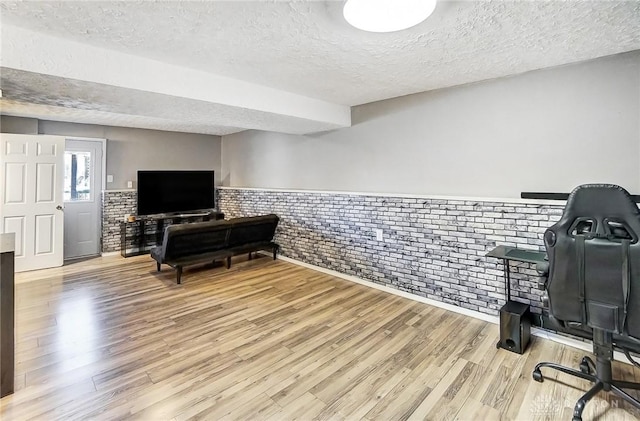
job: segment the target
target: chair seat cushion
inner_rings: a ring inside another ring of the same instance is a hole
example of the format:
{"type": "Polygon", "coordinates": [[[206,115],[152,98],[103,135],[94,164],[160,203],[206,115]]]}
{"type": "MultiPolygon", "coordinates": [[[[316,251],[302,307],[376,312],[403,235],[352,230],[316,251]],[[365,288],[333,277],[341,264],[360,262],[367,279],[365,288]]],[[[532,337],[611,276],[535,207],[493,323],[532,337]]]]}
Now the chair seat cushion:
{"type": "Polygon", "coordinates": [[[268,241],[262,241],[258,242],[254,242],[233,247],[227,250],[234,255],[247,253],[253,251],[264,249],[271,249],[276,246],[274,242],[268,241]]]}
{"type": "Polygon", "coordinates": [[[172,266],[185,266],[193,264],[211,262],[215,260],[223,259],[232,255],[228,250],[221,250],[217,251],[211,252],[188,256],[184,256],[164,262],[172,266]]]}
{"type": "Polygon", "coordinates": [[[159,263],[164,263],[162,262],[162,258],[163,248],[160,246],[156,246],[158,247],[153,247],[150,251],[151,257],[159,263]]]}

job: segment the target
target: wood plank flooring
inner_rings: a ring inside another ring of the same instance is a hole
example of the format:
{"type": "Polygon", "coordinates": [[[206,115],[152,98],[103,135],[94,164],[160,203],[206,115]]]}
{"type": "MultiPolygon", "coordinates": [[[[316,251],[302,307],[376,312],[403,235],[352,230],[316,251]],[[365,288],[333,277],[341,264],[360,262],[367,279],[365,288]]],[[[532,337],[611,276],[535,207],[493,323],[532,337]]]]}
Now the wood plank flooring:
{"type": "MultiPolygon", "coordinates": [[[[236,258],[230,271],[221,266],[185,270],[182,285],[175,285],[175,273],[167,268],[156,274],[154,262],[147,256],[125,259],[112,255],[48,270],[17,274],[16,299],[16,393],[0,400],[0,420],[140,419],[145,420],[311,420],[419,420],[541,420],[570,419],[574,403],[589,386],[585,381],[549,371],[544,372],[558,381],[533,382],[530,371],[538,361],[545,360],[576,366],[584,352],[535,337],[525,356],[494,348],[499,336],[498,326],[362,286],[288,263],[267,258],[236,258]]],[[[613,420],[638,419],[640,413],[618,399],[602,393],[587,406],[583,419],[613,420]]],[[[640,371],[626,364],[615,363],[615,376],[640,381],[640,371]]]]}

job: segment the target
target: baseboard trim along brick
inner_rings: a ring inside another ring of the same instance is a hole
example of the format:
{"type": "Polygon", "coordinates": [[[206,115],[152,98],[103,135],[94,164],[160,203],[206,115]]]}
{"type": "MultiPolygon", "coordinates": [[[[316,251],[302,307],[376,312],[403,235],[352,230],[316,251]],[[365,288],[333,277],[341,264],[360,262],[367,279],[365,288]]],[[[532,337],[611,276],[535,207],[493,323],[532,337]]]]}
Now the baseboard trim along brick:
{"type": "Polygon", "coordinates": [[[105,252],[101,253],[101,257],[106,257],[117,256],[121,255],[121,252],[119,251],[113,251],[111,252],[105,252]]]}
{"type": "Polygon", "coordinates": [[[356,283],[385,292],[433,306],[478,319],[495,324],[499,324],[499,317],[490,315],[453,305],[441,302],[424,297],[391,288],[350,275],[344,274],[333,270],[320,267],[283,256],[277,256],[278,259],[301,266],[330,275],[356,283]]]}
{"type": "MultiPolygon", "coordinates": [[[[467,309],[433,300],[383,286],[351,275],[347,275],[342,273],[303,262],[283,256],[277,256],[278,259],[352,282],[381,291],[446,310],[459,314],[478,319],[495,324],[499,324],[499,316],[493,316],[467,309]]],[[[591,341],[584,341],[575,339],[549,331],[540,328],[532,327],[531,331],[532,335],[591,353],[593,349],[591,341]]],[[[624,354],[618,351],[614,351],[614,360],[624,363],[630,364],[624,354]]],[[[265,252],[259,252],[267,256],[271,256],[271,253],[265,252]]]]}

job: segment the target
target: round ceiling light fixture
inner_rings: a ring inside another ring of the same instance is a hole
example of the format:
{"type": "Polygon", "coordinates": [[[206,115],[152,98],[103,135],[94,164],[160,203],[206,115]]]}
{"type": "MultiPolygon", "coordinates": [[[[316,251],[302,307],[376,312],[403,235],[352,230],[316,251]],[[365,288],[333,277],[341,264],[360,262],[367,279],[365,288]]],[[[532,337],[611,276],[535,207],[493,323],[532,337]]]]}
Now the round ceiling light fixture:
{"type": "Polygon", "coordinates": [[[409,28],[420,23],[432,14],[436,6],[436,0],[347,0],[343,10],[343,14],[347,22],[358,29],[371,32],[393,32],[409,28]]]}

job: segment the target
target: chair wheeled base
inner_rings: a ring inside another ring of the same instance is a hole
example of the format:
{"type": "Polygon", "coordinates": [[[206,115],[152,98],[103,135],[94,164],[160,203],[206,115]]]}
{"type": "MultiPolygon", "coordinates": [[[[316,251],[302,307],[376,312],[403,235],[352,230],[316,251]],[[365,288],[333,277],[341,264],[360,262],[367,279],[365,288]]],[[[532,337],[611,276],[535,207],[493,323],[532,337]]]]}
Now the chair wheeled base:
{"type": "Polygon", "coordinates": [[[537,364],[532,373],[533,379],[542,383],[544,379],[540,369],[544,367],[552,369],[590,381],[594,384],[577,402],[574,408],[572,421],[582,421],[582,413],[588,401],[592,399],[598,392],[603,391],[611,392],[627,401],[635,407],[640,409],[640,401],[627,393],[622,389],[640,390],[640,383],[630,382],[612,379],[612,372],[613,347],[611,343],[611,334],[596,330],[594,332],[594,352],[596,355],[596,364],[591,358],[584,356],[579,366],[580,370],[574,369],[550,362],[542,362],[537,364]]]}

